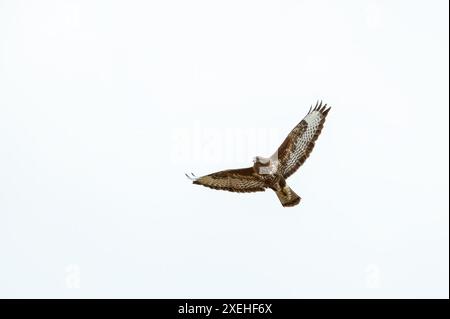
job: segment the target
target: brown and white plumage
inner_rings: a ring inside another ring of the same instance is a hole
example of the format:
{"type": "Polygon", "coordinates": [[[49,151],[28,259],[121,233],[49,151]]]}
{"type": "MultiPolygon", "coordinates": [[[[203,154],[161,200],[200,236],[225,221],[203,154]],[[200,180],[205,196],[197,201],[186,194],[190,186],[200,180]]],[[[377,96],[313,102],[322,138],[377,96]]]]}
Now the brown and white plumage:
{"type": "Polygon", "coordinates": [[[297,125],[293,129],[286,138],[277,151],[272,157],[279,159],[281,172],[284,178],[288,178],[290,176],[304,163],[311,153],[314,147],[316,141],[322,130],[325,120],[330,108],[326,108],[327,105],[320,102],[313,108],[311,107],[308,113],[302,121],[297,125]]]}
{"type": "Polygon", "coordinates": [[[193,180],[193,183],[220,190],[225,190],[233,192],[253,192],[264,191],[268,188],[273,189],[284,207],[294,206],[298,204],[301,199],[290,187],[286,185],[286,179],[294,173],[304,163],[311,153],[314,147],[316,141],[321,132],[327,115],[330,109],[326,107],[328,105],[317,102],[314,108],[311,107],[308,113],[300,123],[296,125],[273,155],[269,158],[256,157],[254,161],[253,167],[238,169],[225,170],[200,177],[188,177],[193,180]]]}
{"type": "Polygon", "coordinates": [[[254,171],[252,166],[248,168],[236,169],[221,171],[197,178],[194,178],[193,183],[196,184],[219,190],[225,190],[233,192],[250,192],[265,191],[266,186],[264,183],[254,171]]]}

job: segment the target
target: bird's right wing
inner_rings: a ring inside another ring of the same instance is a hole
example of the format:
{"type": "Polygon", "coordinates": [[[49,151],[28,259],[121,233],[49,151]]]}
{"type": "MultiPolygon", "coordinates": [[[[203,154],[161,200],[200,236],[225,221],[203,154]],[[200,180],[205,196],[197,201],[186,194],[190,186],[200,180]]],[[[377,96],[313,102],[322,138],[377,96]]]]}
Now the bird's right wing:
{"type": "Polygon", "coordinates": [[[253,166],[248,168],[226,170],[193,179],[193,183],[215,189],[236,192],[252,192],[265,191],[266,185],[260,176],[254,172],[253,166]]]}
{"type": "Polygon", "coordinates": [[[310,110],[303,120],[293,129],[273,156],[280,162],[280,171],[285,179],[291,175],[306,161],[313,149],[316,141],[323,127],[325,120],[330,108],[326,108],[327,104],[323,105],[322,102],[316,104],[316,106],[310,110]]]}

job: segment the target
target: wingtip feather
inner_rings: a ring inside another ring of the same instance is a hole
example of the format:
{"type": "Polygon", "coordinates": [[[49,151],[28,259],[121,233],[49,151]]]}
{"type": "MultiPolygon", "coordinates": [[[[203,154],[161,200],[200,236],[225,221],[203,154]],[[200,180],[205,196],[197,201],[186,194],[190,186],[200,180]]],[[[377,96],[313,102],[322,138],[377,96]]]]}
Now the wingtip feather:
{"type": "Polygon", "coordinates": [[[310,109],[308,113],[309,114],[312,112],[316,111],[321,113],[325,115],[328,113],[331,108],[332,107],[329,107],[327,108],[328,105],[321,100],[318,100],[315,105],[314,108],[310,107],[310,109]]]}
{"type": "Polygon", "coordinates": [[[189,176],[186,172],[185,175],[187,178],[195,183],[195,181],[199,180],[198,179],[192,172],[191,175],[193,176],[189,176]]]}

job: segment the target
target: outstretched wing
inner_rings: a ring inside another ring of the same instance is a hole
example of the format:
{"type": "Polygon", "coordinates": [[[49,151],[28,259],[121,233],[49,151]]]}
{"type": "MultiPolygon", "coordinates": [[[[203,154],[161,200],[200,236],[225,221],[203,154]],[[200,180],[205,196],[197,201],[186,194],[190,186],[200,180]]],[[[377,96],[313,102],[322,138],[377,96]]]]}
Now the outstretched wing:
{"type": "Polygon", "coordinates": [[[287,178],[295,172],[306,160],[309,156],[321,131],[330,108],[326,108],[326,104],[322,105],[322,102],[318,102],[314,108],[310,110],[303,120],[293,129],[278,149],[278,151],[274,155],[279,160],[279,170],[285,179],[287,178]]]}
{"type": "Polygon", "coordinates": [[[194,179],[193,183],[205,186],[211,188],[220,190],[224,190],[234,192],[253,192],[264,191],[266,187],[264,181],[254,171],[252,166],[248,168],[227,170],[214,173],[194,179]]]}

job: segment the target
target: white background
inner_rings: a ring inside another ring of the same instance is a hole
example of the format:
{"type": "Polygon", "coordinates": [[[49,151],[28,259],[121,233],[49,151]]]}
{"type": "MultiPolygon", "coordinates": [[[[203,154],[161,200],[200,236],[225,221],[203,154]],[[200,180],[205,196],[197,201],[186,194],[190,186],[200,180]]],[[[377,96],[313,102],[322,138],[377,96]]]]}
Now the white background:
{"type": "Polygon", "coordinates": [[[54,1],[0,1],[0,297],[55,297],[244,298],[449,297],[448,132],[449,83],[448,0],[419,1],[54,1]],[[318,98],[333,106],[313,154],[288,183],[303,199],[295,208],[282,208],[274,193],[239,194],[215,191],[191,184],[183,174],[191,171],[200,175],[227,168],[249,166],[254,155],[270,155],[318,98]]]}

